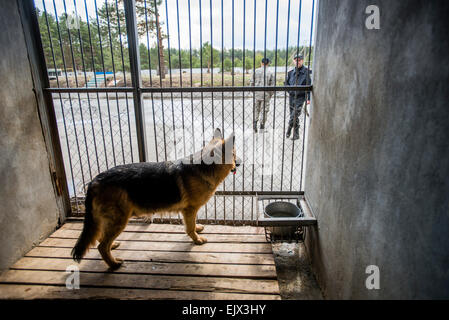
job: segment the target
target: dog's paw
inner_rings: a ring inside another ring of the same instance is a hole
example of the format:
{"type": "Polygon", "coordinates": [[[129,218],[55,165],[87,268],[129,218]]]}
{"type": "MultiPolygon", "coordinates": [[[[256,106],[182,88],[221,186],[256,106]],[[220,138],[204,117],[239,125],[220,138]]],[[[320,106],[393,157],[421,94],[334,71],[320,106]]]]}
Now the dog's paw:
{"type": "Polygon", "coordinates": [[[109,265],[109,268],[111,271],[116,270],[121,267],[124,261],[123,259],[118,258],[114,259],[116,260],[114,264],[109,265]]]}
{"type": "Polygon", "coordinates": [[[153,220],[153,217],[151,216],[144,216],[141,218],[143,223],[150,224],[152,224],[153,220]]]}
{"type": "Polygon", "coordinates": [[[201,232],[204,230],[204,225],[200,224],[196,224],[196,232],[200,233],[201,232]]]}
{"type": "Polygon", "coordinates": [[[119,247],[120,246],[120,242],[113,242],[112,247],[111,245],[111,250],[113,250],[119,247]]]}
{"type": "Polygon", "coordinates": [[[207,239],[203,237],[199,236],[198,236],[197,240],[193,242],[197,245],[201,245],[207,242],[207,239]]]}

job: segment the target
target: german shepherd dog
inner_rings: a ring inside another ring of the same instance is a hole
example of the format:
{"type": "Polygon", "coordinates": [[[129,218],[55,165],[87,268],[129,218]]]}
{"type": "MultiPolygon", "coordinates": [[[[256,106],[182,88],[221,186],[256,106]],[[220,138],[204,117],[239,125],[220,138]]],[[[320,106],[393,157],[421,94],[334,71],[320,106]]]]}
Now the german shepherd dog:
{"type": "Polygon", "coordinates": [[[207,239],[197,234],[205,228],[201,225],[196,223],[196,216],[198,211],[214,194],[217,187],[231,171],[235,173],[236,167],[240,165],[240,160],[236,157],[234,144],[235,138],[233,134],[225,140],[222,136],[220,129],[216,129],[212,140],[200,151],[180,160],[154,163],[136,163],[117,166],[99,174],[89,183],[86,195],[85,204],[86,211],[82,233],[72,251],[74,261],[80,262],[89,247],[99,241],[98,249],[103,259],[112,270],[119,268],[124,260],[112,257],[111,250],[118,247],[119,243],[114,241],[119,234],[123,231],[131,217],[137,217],[158,212],[182,212],[186,232],[197,246],[206,243],[207,239]]]}

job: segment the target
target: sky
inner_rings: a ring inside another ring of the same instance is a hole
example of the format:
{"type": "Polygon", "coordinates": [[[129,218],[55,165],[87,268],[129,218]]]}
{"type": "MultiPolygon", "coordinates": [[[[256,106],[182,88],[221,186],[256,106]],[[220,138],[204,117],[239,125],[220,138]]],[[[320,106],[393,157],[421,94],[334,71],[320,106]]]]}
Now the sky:
{"type": "MultiPolygon", "coordinates": [[[[189,1],[190,3],[192,48],[199,48],[202,43],[212,41],[214,48],[221,49],[222,33],[222,10],[223,12],[223,43],[225,48],[229,49],[233,48],[242,49],[244,44],[246,49],[253,49],[255,44],[256,50],[275,50],[277,37],[277,48],[285,48],[287,44],[287,31],[288,33],[288,46],[294,46],[298,45],[298,27],[300,27],[299,45],[309,45],[312,26],[311,22],[314,0],[194,0],[162,0],[159,11],[163,32],[169,35],[171,49],[189,49],[189,1]],[[179,34],[180,42],[178,42],[177,5],[179,9],[179,34]],[[254,45],[254,15],[256,22],[256,36],[254,45]],[[212,13],[212,40],[211,37],[211,11],[212,13]],[[232,21],[234,17],[234,31],[232,27],[232,21]],[[256,6],[256,16],[254,12],[254,6],[256,6]],[[200,18],[200,6],[201,8],[201,21],[200,18]],[[234,33],[234,45],[232,40],[234,33]],[[301,15],[298,14],[301,8],[301,15]],[[223,11],[221,8],[223,1],[223,11]],[[276,31],[276,21],[278,26],[276,31]]],[[[75,11],[74,1],[79,15],[82,20],[86,20],[84,0],[65,0],[67,14],[75,11]]],[[[36,6],[42,10],[44,1],[48,13],[55,14],[53,0],[35,0],[36,6]]],[[[95,16],[95,0],[85,0],[89,16],[95,16]]],[[[58,16],[65,12],[63,0],[54,0],[58,16]]],[[[97,0],[97,8],[101,7],[105,0],[97,0]]],[[[150,46],[154,46],[156,41],[154,36],[150,41],[150,46]]],[[[146,45],[146,36],[139,40],[146,45]]],[[[167,47],[168,43],[166,39],[163,44],[167,47]]],[[[313,13],[316,14],[316,6],[313,13]]]]}

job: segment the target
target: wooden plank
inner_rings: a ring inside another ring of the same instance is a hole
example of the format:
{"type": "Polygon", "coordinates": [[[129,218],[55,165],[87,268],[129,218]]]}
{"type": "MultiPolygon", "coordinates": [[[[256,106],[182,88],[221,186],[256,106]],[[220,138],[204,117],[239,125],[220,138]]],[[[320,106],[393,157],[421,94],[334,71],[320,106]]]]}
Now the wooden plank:
{"type": "MultiPolygon", "coordinates": [[[[192,243],[192,239],[187,234],[169,233],[147,233],[125,232],[118,236],[117,240],[126,241],[130,240],[137,241],[173,242],[185,242],[192,243]]],[[[208,234],[206,237],[209,243],[267,243],[265,235],[250,235],[228,234],[225,235],[221,234],[208,234]]],[[[77,230],[59,229],[54,232],[50,237],[55,238],[59,238],[78,239],[81,231],[77,230]]]]}
{"type": "MultiPolygon", "coordinates": [[[[185,229],[184,225],[168,224],[161,224],[155,223],[151,224],[139,223],[129,223],[123,232],[139,232],[162,233],[178,233],[185,234],[185,229]]],[[[205,225],[205,228],[202,232],[202,234],[245,234],[264,235],[264,228],[257,227],[251,226],[234,226],[212,225],[205,225]]],[[[60,229],[82,230],[84,224],[80,222],[68,222],[63,225],[60,229]]]]}
{"type": "MultiPolygon", "coordinates": [[[[232,264],[247,264],[274,265],[274,259],[271,253],[258,254],[238,253],[220,253],[198,252],[181,252],[159,251],[135,250],[114,250],[114,255],[125,260],[125,264],[128,261],[142,261],[165,262],[169,263],[173,262],[177,263],[181,262],[186,263],[209,263],[232,264]]],[[[61,258],[70,257],[71,248],[40,247],[36,247],[25,255],[29,257],[42,257],[61,258]]],[[[99,251],[93,248],[85,254],[85,259],[100,259],[99,251]]]]}
{"type": "MultiPolygon", "coordinates": [[[[218,243],[208,243],[201,245],[197,245],[187,242],[162,242],[128,241],[122,241],[119,248],[115,250],[140,250],[163,251],[190,252],[234,252],[259,254],[260,253],[272,253],[272,248],[270,243],[244,243],[236,244],[230,243],[226,244],[218,243]]],[[[75,245],[76,239],[48,238],[38,246],[46,246],[71,248],[75,245]]]]}
{"type": "MultiPolygon", "coordinates": [[[[201,276],[245,278],[252,279],[277,279],[275,265],[245,265],[223,264],[187,263],[166,263],[146,261],[126,261],[115,273],[128,273],[172,275],[184,275],[201,276]]],[[[81,271],[90,272],[106,272],[108,268],[106,264],[102,261],[98,254],[96,259],[82,260],[80,264],[75,263],[71,258],[24,257],[11,267],[11,269],[18,269],[41,270],[65,271],[68,265],[77,265],[81,271]]],[[[138,258],[138,253],[134,252],[134,259],[138,258]]]]}
{"type": "Polygon", "coordinates": [[[158,299],[205,300],[281,300],[280,295],[258,294],[249,294],[229,293],[213,292],[158,290],[133,289],[115,288],[102,288],[82,287],[78,290],[69,290],[64,286],[16,285],[4,284],[0,284],[0,299],[124,299],[141,300],[158,299]]]}
{"type": "MultiPolygon", "coordinates": [[[[211,277],[173,276],[133,274],[105,273],[91,273],[81,272],[79,278],[81,287],[88,286],[100,287],[99,286],[124,288],[143,289],[183,290],[238,293],[261,294],[279,294],[279,289],[278,282],[273,280],[237,279],[233,278],[211,277]]],[[[68,273],[64,272],[50,271],[10,270],[0,275],[0,283],[31,284],[65,285],[68,273]]]]}

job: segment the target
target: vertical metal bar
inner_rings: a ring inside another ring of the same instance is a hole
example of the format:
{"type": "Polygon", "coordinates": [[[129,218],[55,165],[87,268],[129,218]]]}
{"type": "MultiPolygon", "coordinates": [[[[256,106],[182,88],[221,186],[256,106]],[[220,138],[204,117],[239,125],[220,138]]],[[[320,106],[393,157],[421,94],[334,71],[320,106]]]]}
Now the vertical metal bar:
{"type": "MultiPolygon", "coordinates": [[[[235,29],[234,18],[234,0],[232,0],[232,15],[231,13],[232,19],[232,86],[236,85],[235,84],[234,81],[234,76],[235,72],[234,67],[234,60],[235,56],[234,51],[234,38],[235,34],[234,29],[235,29]]],[[[232,93],[232,128],[233,134],[235,131],[235,106],[234,101],[235,103],[234,94],[234,90],[232,93]]],[[[233,223],[235,226],[235,196],[233,196],[233,223]]],[[[235,191],[235,175],[232,176],[233,182],[233,191],[235,191]]]]}
{"type": "MultiPolygon", "coordinates": [[[[256,7],[256,0],[254,0],[254,8],[253,35],[253,72],[252,76],[254,80],[255,74],[255,70],[256,70],[255,66],[256,46],[256,18],[257,14],[256,7]]],[[[254,191],[254,187],[255,165],[255,134],[253,134],[252,149],[252,176],[251,174],[252,180],[252,184],[251,191],[254,191]]],[[[251,221],[253,221],[254,209],[254,197],[251,197],[251,221]]],[[[253,91],[253,124],[255,120],[255,107],[254,109],[255,101],[255,91],[253,91]]]]}
{"type": "MultiPolygon", "coordinates": [[[[56,7],[55,0],[53,0],[53,4],[58,35],[59,43],[65,74],[65,78],[67,87],[71,86],[69,84],[65,59],[63,48],[62,46],[61,33],[59,25],[59,20],[56,7]]],[[[75,140],[77,148],[79,160],[80,162],[81,173],[83,185],[85,184],[84,174],[83,169],[79,145],[78,138],[75,121],[74,117],[73,110],[72,102],[70,92],[69,94],[69,102],[72,116],[72,120],[74,128],[75,136],[75,140]]],[[[73,186],[75,195],[75,200],[77,203],[76,186],[75,182],[73,186]]],[[[65,113],[64,112],[62,108],[63,115],[65,113]]],[[[62,104],[61,103],[61,109],[62,107],[63,109],[62,104]]],[[[79,208],[77,208],[78,210],[79,212],[79,208]]]]}
{"type": "MultiPolygon", "coordinates": [[[[201,82],[200,86],[203,87],[203,61],[202,44],[203,46],[202,39],[202,4],[201,0],[199,0],[199,16],[200,36],[200,73],[201,71],[200,78],[200,82],[201,82]]],[[[204,116],[204,107],[203,92],[201,92],[201,99],[202,129],[202,145],[204,148],[205,144],[205,138],[204,131],[205,133],[204,116]]]]}
{"type": "MultiPolygon", "coordinates": [[[[284,167],[285,149],[285,133],[286,111],[287,107],[286,103],[287,95],[287,91],[285,91],[284,94],[284,109],[283,124],[282,155],[281,166],[280,185],[281,192],[283,188],[283,171],[284,167]]],[[[286,60],[285,69],[285,79],[287,78],[288,74],[288,64],[289,54],[288,56],[289,48],[289,41],[290,19],[290,0],[289,1],[288,19],[287,22],[287,32],[286,51],[285,62],[286,60]]],[[[299,23],[300,23],[300,19],[301,17],[299,13],[298,22],[299,23]]],[[[300,2],[299,11],[300,13],[301,11],[301,4],[300,2]]]]}
{"type": "MultiPolygon", "coordinates": [[[[117,19],[119,38],[120,44],[121,60],[123,73],[124,81],[124,85],[127,86],[126,73],[125,65],[124,60],[123,46],[122,39],[122,35],[120,23],[120,17],[119,13],[118,0],[116,0],[116,7],[117,19]]],[[[132,140],[131,133],[130,120],[129,113],[128,94],[129,93],[125,92],[125,101],[127,113],[128,129],[130,148],[131,158],[131,162],[133,162],[133,157],[132,140]]],[[[125,156],[123,151],[123,161],[125,164],[125,156]]],[[[122,141],[122,151],[123,149],[123,139],[122,141]]],[[[120,121],[120,114],[118,114],[119,119],[120,121]]],[[[140,74],[140,70],[139,68],[139,72],[140,74]]]]}
{"type": "Polygon", "coordinates": [[[142,85],[140,71],[140,59],[138,43],[138,32],[136,22],[136,9],[135,0],[125,0],[124,2],[126,22],[127,32],[128,46],[130,62],[131,77],[133,89],[133,96],[136,125],[136,132],[138,144],[139,156],[139,162],[145,162],[147,158],[147,148],[145,136],[145,120],[143,106],[142,95],[140,89],[142,85]]]}
{"type": "MultiPolygon", "coordinates": [[[[95,133],[93,125],[91,108],[91,104],[89,94],[86,94],[88,103],[88,107],[89,111],[92,133],[93,138],[95,155],[97,164],[98,167],[98,155],[96,143],[95,133]]],[[[78,28],[78,36],[80,44],[80,50],[84,75],[85,84],[87,87],[87,78],[85,61],[84,60],[83,43],[81,35],[80,28],[78,28]]],[[[73,0],[73,4],[75,9],[75,14],[78,18],[78,13],[77,9],[76,0],[73,0]]],[[[86,150],[88,150],[86,133],[84,131],[84,135],[86,146],[86,150]]],[[[90,177],[92,180],[92,172],[90,164],[90,160],[89,163],[89,169],[90,177]]],[[[81,109],[81,113],[82,115],[82,111],[81,109]]]]}
{"type": "MultiPolygon", "coordinates": [[[[161,47],[162,35],[160,34],[159,23],[159,18],[156,0],[154,0],[153,3],[155,11],[155,17],[157,32],[158,61],[159,67],[159,80],[161,89],[163,87],[162,80],[162,73],[165,73],[165,64],[162,70],[160,51],[159,48],[161,47]]],[[[163,130],[164,152],[164,159],[166,162],[167,158],[167,148],[165,128],[165,118],[163,97],[163,93],[161,91],[161,99],[162,121],[163,130]]]]}
{"type": "MultiPolygon", "coordinates": [[[[170,39],[169,26],[168,13],[168,9],[167,0],[165,0],[166,25],[167,33],[168,50],[169,70],[170,83],[170,87],[173,87],[172,78],[171,56],[170,39]]],[[[173,98],[173,94],[171,91],[170,95],[171,99],[172,117],[173,135],[174,141],[173,148],[174,146],[175,155],[175,159],[177,159],[176,137],[175,115],[173,98]]]]}
{"type": "MultiPolygon", "coordinates": [[[[264,188],[264,177],[265,155],[265,134],[263,131],[262,136],[262,155],[261,176],[261,189],[263,192],[264,188]]],[[[266,58],[266,48],[267,28],[267,11],[268,13],[267,6],[267,0],[265,0],[265,10],[264,31],[264,58],[266,58]]],[[[266,91],[264,91],[263,94],[263,112],[262,117],[264,117],[265,111],[266,91]]],[[[265,66],[263,70],[264,72],[264,86],[266,86],[266,68],[265,66]]]]}
{"type": "MultiPolygon", "coordinates": [[[[274,134],[275,130],[276,114],[276,98],[277,92],[274,92],[273,103],[273,130],[271,148],[272,148],[271,167],[271,184],[270,188],[271,192],[273,190],[274,168],[274,134]]],[[[279,9],[279,0],[277,0],[276,5],[276,22],[275,45],[275,49],[274,64],[275,68],[274,75],[274,86],[278,85],[277,84],[277,65],[278,31],[279,9]]],[[[289,17],[290,1],[290,0],[289,1],[288,11],[288,15],[289,17]]]]}
{"type": "MultiPolygon", "coordinates": [[[[224,33],[224,15],[223,0],[221,0],[221,48],[222,52],[221,57],[222,69],[221,67],[222,72],[222,76],[221,83],[223,88],[224,84],[224,33]]],[[[224,92],[222,92],[222,124],[222,131],[223,137],[225,136],[224,115],[224,92]]],[[[226,219],[226,199],[227,198],[223,197],[223,223],[225,223],[226,219]]],[[[222,184],[224,192],[226,189],[226,183],[225,179],[222,184]]]]}
{"type": "MultiPolygon", "coordinates": [[[[117,86],[116,73],[114,57],[114,53],[112,44],[112,40],[110,22],[109,11],[108,6],[108,2],[109,1],[105,0],[105,6],[107,22],[109,40],[109,44],[111,55],[113,73],[114,85],[117,86]]],[[[120,137],[121,147],[123,162],[125,162],[124,159],[124,150],[123,139],[121,123],[120,112],[118,94],[116,91],[116,98],[117,114],[119,129],[119,133],[120,137]]],[[[115,164],[117,159],[115,159],[114,158],[115,164]]],[[[113,147],[115,148],[115,146],[113,143],[113,147]]]]}
{"type": "MultiPolygon", "coordinates": [[[[295,147],[295,140],[292,140],[292,154],[291,163],[290,178],[290,182],[289,191],[292,191],[293,170],[294,157],[295,147]]],[[[297,42],[297,48],[296,52],[298,55],[299,51],[300,35],[301,25],[300,20],[301,22],[301,14],[299,17],[298,31],[297,42]]],[[[297,85],[297,73],[295,76],[295,85],[297,85]]],[[[301,4],[302,0],[300,0],[300,15],[301,13],[301,4]]],[[[296,69],[296,64],[295,67],[296,69]]]]}
{"type": "MultiPolygon", "coordinates": [[[[242,86],[245,86],[245,75],[246,71],[245,58],[245,53],[246,47],[245,49],[246,31],[246,0],[244,0],[243,3],[243,60],[243,73],[242,86]]],[[[242,145],[242,150],[245,150],[245,92],[242,92],[242,102],[243,108],[242,125],[243,134],[242,145]]],[[[243,162],[242,167],[242,191],[245,191],[245,167],[243,162]]],[[[242,195],[242,222],[244,219],[244,213],[245,212],[244,207],[245,199],[242,195]]]]}
{"type": "MultiPolygon", "coordinates": [[[[89,153],[84,122],[84,118],[83,113],[81,99],[79,92],[77,95],[78,97],[78,102],[80,110],[81,122],[84,141],[85,145],[86,153],[88,168],[89,175],[91,180],[92,180],[92,175],[90,161],[90,157],[89,153]]],[[[77,75],[77,69],[74,56],[73,49],[72,40],[70,30],[70,28],[67,28],[69,43],[72,60],[72,64],[74,71],[75,81],[76,87],[79,87],[77,75]]],[[[65,0],[63,0],[64,13],[65,13],[67,19],[68,16],[66,8],[66,4],[65,0]]],[[[83,185],[85,185],[86,184],[83,177],[83,185]]],[[[81,55],[83,55],[82,48],[81,50],[81,55]]],[[[72,110],[72,116],[73,114],[73,108],[72,110]]],[[[84,65],[84,60],[83,63],[84,65]]]]}
{"type": "MultiPolygon", "coordinates": [[[[310,58],[313,33],[314,12],[315,4],[315,0],[313,0],[312,6],[311,27],[309,44],[308,61],[308,65],[307,70],[308,68],[306,79],[306,84],[310,84],[311,84],[310,73],[310,58]],[[309,82],[308,80],[310,80],[310,83],[309,82]]],[[[305,111],[304,113],[304,117],[303,136],[302,155],[301,164],[300,185],[299,184],[300,190],[302,190],[304,163],[305,140],[306,128],[306,117],[307,113],[305,111]]],[[[307,99],[307,94],[311,95],[309,94],[311,93],[306,93],[306,101],[307,99]]],[[[307,101],[305,107],[307,108],[307,101]]]]}
{"type": "MultiPolygon", "coordinates": [[[[97,26],[98,35],[99,37],[100,49],[102,60],[103,73],[105,82],[106,84],[106,71],[105,67],[103,49],[102,40],[101,36],[99,19],[98,14],[97,2],[98,1],[94,0],[96,16],[97,26]]],[[[108,117],[110,130],[111,141],[112,147],[113,145],[112,150],[114,166],[116,165],[115,152],[114,144],[113,139],[112,127],[110,109],[108,94],[107,92],[106,94],[106,100],[108,113],[108,117]]],[[[109,164],[107,162],[107,168],[109,168],[109,164]]]]}
{"type": "MultiPolygon", "coordinates": [[[[223,17],[223,0],[221,0],[221,86],[224,87],[224,35],[223,22],[224,24],[223,17]]],[[[223,133],[223,137],[225,133],[224,126],[224,92],[222,92],[221,95],[221,129],[223,133]]],[[[225,190],[225,181],[223,181],[223,190],[225,190]]]]}
{"type": "MultiPolygon", "coordinates": [[[[86,0],[84,0],[85,11],[86,17],[86,25],[87,23],[89,41],[90,51],[92,63],[92,68],[94,76],[95,86],[96,87],[98,86],[97,82],[96,73],[95,63],[93,49],[91,33],[90,26],[89,16],[87,7],[86,0]]],[[[102,135],[103,142],[104,145],[105,142],[103,127],[101,116],[99,93],[97,92],[96,94],[98,107],[100,118],[101,131],[102,135]]],[[[95,139],[95,132],[93,126],[92,113],[90,114],[91,118],[91,122],[94,139],[94,143],[96,144],[95,139]]],[[[98,158],[98,154],[96,154],[97,158],[97,166],[98,172],[101,172],[100,166],[98,158]]],[[[106,153],[106,149],[105,144],[104,147],[105,157],[107,157],[106,153]]]]}
{"type": "MultiPolygon", "coordinates": [[[[190,86],[193,87],[193,80],[192,59],[192,45],[191,24],[191,19],[190,0],[188,0],[188,9],[189,29],[189,47],[190,67],[190,86]]],[[[194,107],[193,96],[193,92],[190,93],[191,99],[191,113],[192,133],[192,155],[195,151],[195,140],[194,113],[194,107]]]]}
{"type": "MultiPolygon", "coordinates": [[[[200,61],[201,81],[201,87],[203,87],[203,61],[202,44],[203,46],[202,39],[202,4],[201,0],[199,0],[199,14],[200,34],[200,61]]],[[[204,114],[204,107],[203,92],[201,92],[201,99],[202,129],[202,145],[204,148],[205,144],[205,135],[204,114]]],[[[207,218],[207,206],[204,206],[205,210],[206,220],[207,218]]]]}
{"type": "MultiPolygon", "coordinates": [[[[214,88],[214,76],[213,78],[214,71],[213,52],[213,27],[212,4],[212,0],[210,0],[210,13],[209,11],[210,17],[210,32],[211,48],[210,52],[211,60],[210,64],[211,66],[211,82],[210,86],[214,88]]],[[[212,114],[212,127],[213,131],[215,129],[214,112],[214,93],[211,94],[212,114]]]]}
{"type": "MultiPolygon", "coordinates": [[[[213,87],[214,85],[214,80],[213,75],[214,71],[213,54],[213,29],[212,8],[212,0],[210,0],[209,7],[210,5],[210,12],[209,10],[210,18],[210,30],[211,50],[211,54],[210,52],[211,58],[211,85],[209,86],[213,87]]],[[[212,130],[215,130],[214,111],[214,94],[212,91],[211,95],[212,113],[212,130]]],[[[214,195],[214,211],[216,217],[217,206],[216,205],[216,198],[214,195]]],[[[206,213],[206,223],[208,223],[207,214],[207,210],[206,213]]]]}
{"type": "MultiPolygon", "coordinates": [[[[179,62],[180,78],[180,87],[183,87],[182,68],[181,43],[180,37],[180,33],[179,12],[179,7],[178,0],[176,0],[177,18],[177,23],[178,43],[178,58],[179,62]]],[[[182,128],[183,148],[183,155],[185,158],[186,154],[185,131],[185,126],[184,109],[183,94],[181,91],[181,99],[182,119],[182,128]]]]}
{"type": "MultiPolygon", "coordinates": [[[[168,13],[168,9],[167,0],[165,0],[166,25],[167,33],[167,39],[168,45],[167,52],[168,50],[169,70],[169,79],[170,87],[173,87],[172,80],[171,56],[170,39],[169,28],[168,13]]],[[[173,92],[170,93],[171,101],[172,117],[173,135],[174,141],[173,145],[175,153],[175,160],[177,157],[176,138],[175,131],[176,133],[174,114],[173,92]]],[[[168,219],[169,219],[170,224],[172,221],[171,216],[171,212],[168,219]]],[[[166,217],[162,216],[162,220],[164,223],[165,218],[166,217]]]]}
{"type": "MultiPolygon", "coordinates": [[[[144,0],[145,21],[146,33],[147,43],[147,47],[148,59],[149,69],[150,87],[154,86],[153,85],[151,69],[151,57],[149,39],[148,21],[147,6],[147,2],[148,1],[144,0]]],[[[156,155],[156,162],[158,162],[159,161],[158,150],[157,138],[156,125],[155,110],[154,105],[153,92],[151,92],[152,114],[154,123],[153,127],[154,131],[155,151],[156,155]]]]}

